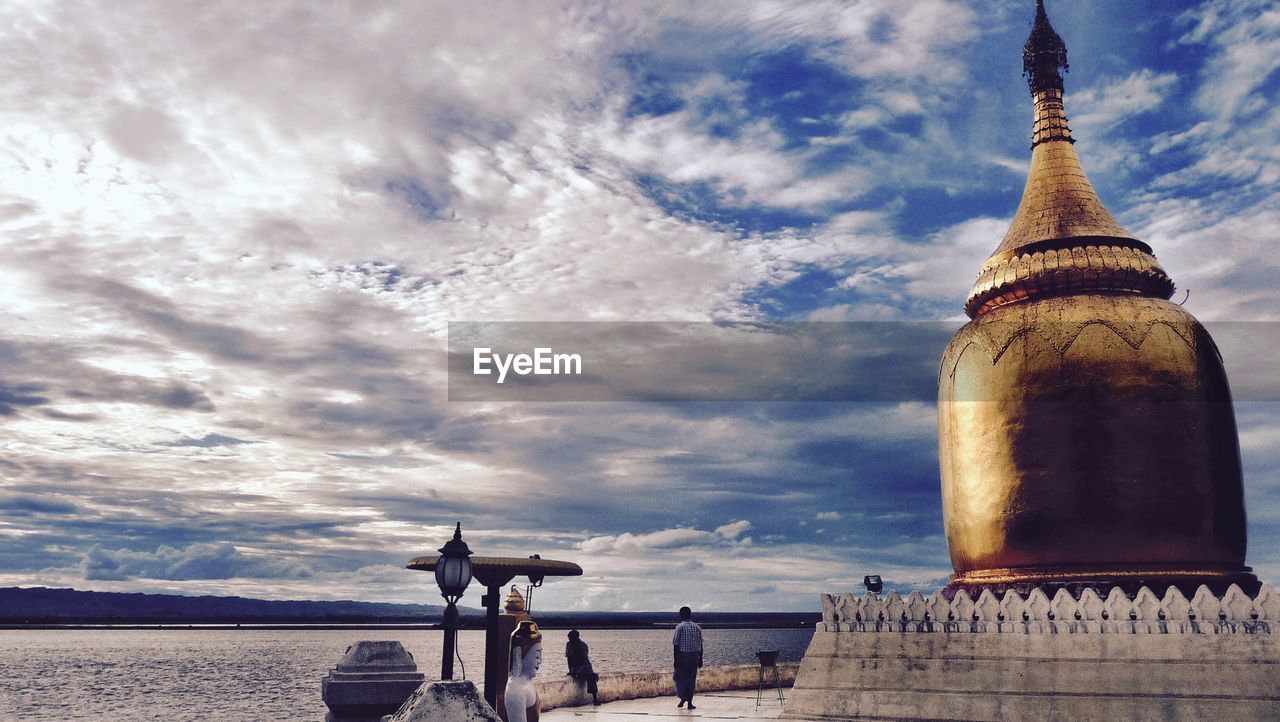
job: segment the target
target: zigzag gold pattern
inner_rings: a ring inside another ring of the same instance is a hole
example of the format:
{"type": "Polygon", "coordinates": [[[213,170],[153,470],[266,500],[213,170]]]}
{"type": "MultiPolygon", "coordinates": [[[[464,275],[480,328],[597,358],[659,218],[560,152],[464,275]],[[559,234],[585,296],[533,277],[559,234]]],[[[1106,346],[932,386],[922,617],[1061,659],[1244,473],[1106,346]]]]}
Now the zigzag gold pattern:
{"type": "Polygon", "coordinates": [[[993,316],[985,316],[969,324],[973,333],[957,335],[952,342],[965,344],[959,348],[949,348],[943,356],[948,365],[940,370],[940,379],[953,377],[959,358],[973,345],[983,350],[994,366],[1016,341],[1033,335],[1042,339],[1061,356],[1065,355],[1087,327],[1094,326],[1105,327],[1135,350],[1141,349],[1157,325],[1167,327],[1194,352],[1198,349],[1197,321],[1179,308],[1159,299],[1147,298],[1130,298],[1129,303],[1090,306],[1086,315],[1069,299],[1046,299],[1035,306],[1012,306],[993,316]]]}

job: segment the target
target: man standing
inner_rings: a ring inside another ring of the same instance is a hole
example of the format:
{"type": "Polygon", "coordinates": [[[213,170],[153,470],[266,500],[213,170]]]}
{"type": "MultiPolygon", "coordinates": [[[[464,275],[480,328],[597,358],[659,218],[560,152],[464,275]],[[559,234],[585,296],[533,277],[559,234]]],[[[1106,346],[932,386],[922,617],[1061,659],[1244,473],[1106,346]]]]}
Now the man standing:
{"type": "Polygon", "coordinates": [[[674,677],[677,695],[679,699],[678,708],[687,705],[690,710],[696,709],[693,703],[693,697],[696,685],[697,670],[703,665],[703,651],[702,630],[691,619],[691,609],[686,606],[680,608],[679,614],[682,621],[676,626],[673,637],[674,657],[674,677]]]}

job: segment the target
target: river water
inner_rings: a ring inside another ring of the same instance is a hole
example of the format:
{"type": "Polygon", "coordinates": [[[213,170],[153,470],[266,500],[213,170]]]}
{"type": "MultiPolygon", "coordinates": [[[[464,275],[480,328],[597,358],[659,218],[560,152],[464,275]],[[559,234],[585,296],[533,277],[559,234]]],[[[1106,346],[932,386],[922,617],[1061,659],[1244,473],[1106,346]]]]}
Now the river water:
{"type": "MultiPolygon", "coordinates": [[[[319,693],[320,679],[339,662],[349,644],[362,639],[397,639],[409,650],[428,679],[439,677],[442,636],[436,630],[265,630],[198,628],[186,629],[0,630],[0,720],[47,720],[212,721],[321,720],[326,711],[319,693]]],[[[582,630],[597,672],[666,669],[670,664],[670,629],[582,630]]],[[[780,661],[799,661],[812,635],[812,629],[705,629],[706,665],[754,664],[756,650],[780,649],[780,661]]],[[[459,651],[469,680],[483,681],[483,631],[462,631],[459,636],[459,651]]],[[[564,675],[564,631],[545,630],[545,660],[539,676],[564,675]]],[[[462,666],[455,663],[455,678],[462,678],[462,666]]]]}

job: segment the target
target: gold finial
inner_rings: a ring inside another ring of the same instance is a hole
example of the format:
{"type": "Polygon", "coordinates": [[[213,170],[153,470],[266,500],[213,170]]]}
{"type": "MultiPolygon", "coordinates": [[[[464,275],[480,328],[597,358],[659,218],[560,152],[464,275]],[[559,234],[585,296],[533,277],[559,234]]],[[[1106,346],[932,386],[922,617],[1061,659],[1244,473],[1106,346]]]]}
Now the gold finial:
{"type": "Polygon", "coordinates": [[[1066,44],[1050,24],[1043,0],[1038,0],[1032,30],[1023,50],[1024,76],[1027,77],[1032,94],[1051,89],[1063,90],[1063,79],[1059,70],[1069,70],[1066,44]]]}
{"type": "Polygon", "coordinates": [[[524,599],[516,586],[512,585],[505,601],[504,611],[512,613],[525,611],[525,604],[524,599]]]}

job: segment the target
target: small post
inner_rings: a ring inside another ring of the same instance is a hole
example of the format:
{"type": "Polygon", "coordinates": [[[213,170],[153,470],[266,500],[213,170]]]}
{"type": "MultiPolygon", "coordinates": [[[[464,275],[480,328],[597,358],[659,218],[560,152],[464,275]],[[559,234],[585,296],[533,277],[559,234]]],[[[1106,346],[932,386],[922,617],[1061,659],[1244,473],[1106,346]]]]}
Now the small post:
{"type": "Polygon", "coordinates": [[[500,585],[488,585],[486,594],[482,600],[486,609],[486,639],[484,699],[496,709],[496,699],[506,661],[506,654],[503,648],[503,640],[499,633],[499,621],[500,585]]]}

